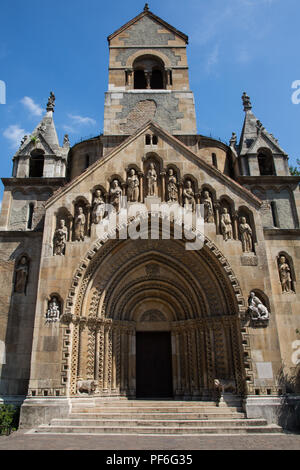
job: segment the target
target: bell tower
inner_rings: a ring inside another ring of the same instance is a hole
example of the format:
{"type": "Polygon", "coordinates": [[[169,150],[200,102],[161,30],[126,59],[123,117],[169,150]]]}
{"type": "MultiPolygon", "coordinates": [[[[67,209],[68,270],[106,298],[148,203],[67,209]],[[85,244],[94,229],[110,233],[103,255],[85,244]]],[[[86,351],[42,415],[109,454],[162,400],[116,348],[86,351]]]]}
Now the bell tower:
{"type": "Polygon", "coordinates": [[[186,50],[188,42],[188,37],[152,13],[146,3],[142,13],[130,21],[108,37],[109,49],[109,84],[105,99],[104,124],[104,135],[130,135],[148,121],[152,120],[173,135],[193,135],[197,133],[193,91],[190,91],[186,50]]]}

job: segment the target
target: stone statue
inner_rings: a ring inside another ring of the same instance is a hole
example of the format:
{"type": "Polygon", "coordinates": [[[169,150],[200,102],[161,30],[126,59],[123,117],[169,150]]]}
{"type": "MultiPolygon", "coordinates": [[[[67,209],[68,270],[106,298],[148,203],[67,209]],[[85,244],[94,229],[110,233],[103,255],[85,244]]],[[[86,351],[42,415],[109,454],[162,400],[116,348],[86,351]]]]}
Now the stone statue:
{"type": "Polygon", "coordinates": [[[47,111],[54,111],[55,103],[55,96],[51,90],[47,105],[47,111]]]}
{"type": "Polygon", "coordinates": [[[17,269],[16,267],[15,284],[15,292],[18,293],[24,294],[26,291],[27,279],[28,281],[29,264],[27,259],[24,255],[18,264],[17,269]]]}
{"type": "Polygon", "coordinates": [[[157,173],[154,166],[154,163],[151,163],[147,174],[147,196],[156,196],[158,195],[157,180],[157,173]]]}
{"type": "Polygon", "coordinates": [[[196,204],[195,201],[194,192],[192,187],[192,183],[190,180],[186,180],[186,185],[183,190],[183,194],[184,204],[188,211],[189,210],[195,211],[196,204]]]}
{"type": "Polygon", "coordinates": [[[252,109],[252,107],[251,103],[250,98],[245,91],[242,96],[243,105],[244,107],[244,111],[247,111],[252,109]]]}
{"type": "Polygon", "coordinates": [[[82,207],[78,207],[78,214],[75,218],[75,241],[84,241],[85,233],[85,228],[86,218],[84,214],[83,209],[82,207]]]}
{"type": "Polygon", "coordinates": [[[167,191],[168,189],[168,201],[172,202],[176,202],[178,199],[178,195],[177,180],[175,175],[173,169],[169,169],[168,186],[167,191]]]}
{"type": "Polygon", "coordinates": [[[111,203],[114,207],[117,212],[121,209],[121,205],[122,191],[121,187],[119,185],[119,181],[117,180],[113,180],[112,185],[110,191],[110,201],[111,203]]]}
{"type": "Polygon", "coordinates": [[[268,310],[267,308],[262,302],[255,294],[256,293],[252,292],[250,293],[249,304],[249,310],[251,317],[251,319],[255,321],[260,320],[268,320],[270,315],[268,310]]]}
{"type": "Polygon", "coordinates": [[[61,219],[59,222],[59,226],[56,230],[54,234],[54,255],[63,255],[65,254],[65,250],[66,244],[68,237],[68,230],[66,226],[65,225],[65,220],[61,219]]]}
{"type": "Polygon", "coordinates": [[[46,318],[48,322],[54,322],[59,321],[60,315],[60,305],[58,300],[57,297],[53,296],[49,302],[48,304],[48,308],[46,314],[46,318]]]}
{"type": "Polygon", "coordinates": [[[243,252],[252,252],[253,250],[252,235],[252,230],[248,223],[247,222],[245,217],[241,217],[240,222],[239,228],[241,237],[242,245],[243,252]]]}
{"type": "Polygon", "coordinates": [[[203,195],[203,199],[202,202],[204,206],[204,222],[209,223],[213,223],[214,221],[214,216],[213,205],[212,200],[208,191],[204,191],[203,195]]]}
{"type": "Polygon", "coordinates": [[[286,257],[282,255],[279,259],[279,273],[282,290],[283,293],[287,293],[291,292],[292,279],[291,278],[291,271],[289,265],[286,261],[286,257]]]}
{"type": "Polygon", "coordinates": [[[224,240],[227,241],[228,239],[232,239],[232,226],[230,214],[228,213],[228,209],[225,207],[223,210],[223,212],[221,218],[221,229],[223,236],[224,240]]]}
{"type": "Polygon", "coordinates": [[[92,222],[95,224],[99,224],[104,217],[105,211],[105,201],[102,196],[102,193],[100,189],[96,189],[94,196],[92,212],[92,222]]]}
{"type": "Polygon", "coordinates": [[[63,147],[68,147],[70,146],[69,135],[67,134],[64,136],[63,147]]]}
{"type": "Polygon", "coordinates": [[[139,179],[134,169],[130,169],[129,175],[127,179],[128,188],[127,193],[127,197],[129,202],[138,202],[139,198],[139,179]]]}

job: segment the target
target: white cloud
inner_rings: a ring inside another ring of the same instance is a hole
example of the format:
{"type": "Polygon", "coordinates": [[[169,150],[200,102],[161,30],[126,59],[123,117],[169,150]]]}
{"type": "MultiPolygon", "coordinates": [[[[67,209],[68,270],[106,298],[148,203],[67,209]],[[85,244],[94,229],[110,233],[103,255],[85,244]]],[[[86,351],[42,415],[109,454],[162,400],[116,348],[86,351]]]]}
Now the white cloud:
{"type": "Polygon", "coordinates": [[[41,116],[43,113],[43,109],[39,105],[35,103],[33,99],[27,96],[23,97],[25,98],[22,98],[21,102],[29,111],[32,115],[37,116],[41,116]]]}
{"type": "Polygon", "coordinates": [[[219,46],[220,45],[216,44],[213,49],[211,53],[209,55],[206,62],[205,69],[208,74],[211,73],[213,68],[218,64],[219,58],[219,46]]]}
{"type": "Polygon", "coordinates": [[[10,147],[14,149],[15,149],[19,148],[20,144],[21,141],[25,134],[26,135],[30,135],[30,133],[26,131],[17,125],[11,125],[6,129],[4,130],[3,135],[5,138],[9,140],[11,144],[10,147]]]}
{"type": "Polygon", "coordinates": [[[96,125],[96,121],[94,119],[87,117],[83,117],[79,115],[75,115],[69,114],[67,115],[72,119],[75,124],[82,125],[96,125]]]}

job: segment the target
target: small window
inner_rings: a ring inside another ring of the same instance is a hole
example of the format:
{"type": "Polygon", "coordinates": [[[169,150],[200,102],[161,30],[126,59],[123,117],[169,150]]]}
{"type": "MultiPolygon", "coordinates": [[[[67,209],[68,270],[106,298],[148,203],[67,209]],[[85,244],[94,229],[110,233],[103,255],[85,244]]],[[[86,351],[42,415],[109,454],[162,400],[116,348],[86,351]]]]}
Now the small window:
{"type": "Polygon", "coordinates": [[[158,139],[156,135],[153,135],[152,139],[152,143],[153,145],[157,145],[158,143],[158,139]]]}
{"type": "Polygon", "coordinates": [[[145,70],[135,70],[134,73],[134,89],[146,89],[147,87],[146,77],[144,71],[145,70]]]}
{"type": "Polygon", "coordinates": [[[89,155],[86,155],[85,160],[85,168],[88,168],[90,164],[90,159],[89,155]]]}
{"type": "Polygon", "coordinates": [[[259,153],[257,159],[258,157],[258,162],[260,174],[262,176],[272,175],[276,175],[274,165],[273,156],[270,151],[270,153],[259,153]]]}
{"type": "Polygon", "coordinates": [[[278,214],[277,205],[275,201],[272,201],[271,203],[271,207],[273,222],[274,227],[275,227],[279,228],[280,226],[279,218],[278,214]]]}
{"type": "Polygon", "coordinates": [[[217,159],[216,154],[214,153],[212,153],[212,165],[216,168],[218,168],[217,159]]]}
{"type": "Polygon", "coordinates": [[[147,134],[145,138],[146,145],[151,145],[151,136],[147,134]]]}
{"type": "Polygon", "coordinates": [[[32,178],[39,177],[43,177],[44,165],[44,155],[40,153],[32,153],[30,158],[29,169],[29,177],[34,177],[32,178]]]}
{"type": "Polygon", "coordinates": [[[31,203],[29,205],[28,212],[28,216],[27,229],[31,230],[32,229],[33,221],[34,205],[35,204],[31,203]]]}

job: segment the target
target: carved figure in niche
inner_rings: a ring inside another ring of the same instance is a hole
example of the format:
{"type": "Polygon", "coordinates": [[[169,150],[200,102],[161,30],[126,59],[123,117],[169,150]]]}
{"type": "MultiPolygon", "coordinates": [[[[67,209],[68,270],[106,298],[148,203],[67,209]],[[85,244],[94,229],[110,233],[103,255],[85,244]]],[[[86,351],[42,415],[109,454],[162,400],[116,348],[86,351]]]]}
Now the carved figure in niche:
{"type": "Polygon", "coordinates": [[[243,252],[252,252],[253,250],[252,235],[252,230],[248,223],[247,222],[245,217],[241,217],[240,222],[239,228],[241,237],[242,245],[243,252]]]}
{"type": "Polygon", "coordinates": [[[256,293],[252,292],[250,293],[249,304],[249,311],[251,315],[251,319],[255,321],[260,320],[268,320],[270,315],[270,314],[267,308],[262,302],[255,294],[256,293]]]}
{"type": "Polygon", "coordinates": [[[178,195],[177,180],[175,175],[173,169],[170,169],[169,171],[168,184],[168,201],[172,202],[176,202],[178,199],[178,195]]]}
{"type": "Polygon", "coordinates": [[[48,322],[54,322],[59,321],[60,317],[60,304],[57,298],[58,297],[53,296],[49,302],[46,314],[46,318],[48,322]]]}
{"type": "Polygon", "coordinates": [[[288,293],[292,291],[291,287],[292,283],[291,275],[290,273],[291,271],[289,265],[286,261],[286,257],[282,255],[279,259],[279,273],[282,290],[283,293],[288,293]]]}
{"type": "Polygon", "coordinates": [[[194,193],[192,186],[192,182],[190,180],[186,180],[186,185],[183,190],[183,194],[184,204],[188,211],[189,210],[195,211],[195,205],[196,207],[194,193]]]}
{"type": "Polygon", "coordinates": [[[228,239],[232,239],[232,226],[230,214],[228,213],[228,209],[225,207],[223,210],[223,212],[221,218],[221,229],[223,236],[224,240],[227,241],[228,239]]]}
{"type": "Polygon", "coordinates": [[[127,197],[129,202],[138,202],[139,198],[139,179],[134,169],[130,169],[129,175],[127,179],[128,188],[127,193],[127,197]]]}
{"type": "Polygon", "coordinates": [[[54,255],[63,255],[65,254],[65,250],[66,244],[68,237],[68,230],[66,226],[65,225],[65,220],[61,219],[59,222],[59,226],[56,230],[54,234],[54,255]]]}
{"type": "Polygon", "coordinates": [[[154,163],[150,163],[150,165],[149,169],[147,173],[147,196],[156,196],[158,195],[157,178],[157,173],[154,166],[154,163]]]}
{"type": "Polygon", "coordinates": [[[82,206],[78,207],[78,214],[75,218],[75,241],[84,241],[85,231],[85,227],[86,219],[82,206]]]}
{"type": "Polygon", "coordinates": [[[117,180],[113,180],[112,185],[110,191],[110,201],[111,203],[114,207],[117,212],[119,211],[121,207],[122,191],[121,187],[119,185],[119,181],[117,180]]]}
{"type": "Polygon", "coordinates": [[[100,189],[96,189],[94,196],[92,212],[92,221],[95,225],[96,224],[100,223],[104,216],[105,212],[105,201],[102,196],[102,193],[100,189]]]}
{"type": "Polygon", "coordinates": [[[27,278],[28,280],[29,264],[27,259],[24,255],[18,264],[17,269],[16,267],[15,284],[15,291],[16,293],[20,293],[22,294],[26,292],[27,278]]]}
{"type": "Polygon", "coordinates": [[[213,223],[214,221],[214,216],[213,205],[212,200],[208,191],[204,191],[203,195],[204,213],[204,222],[209,223],[213,223]]]}

